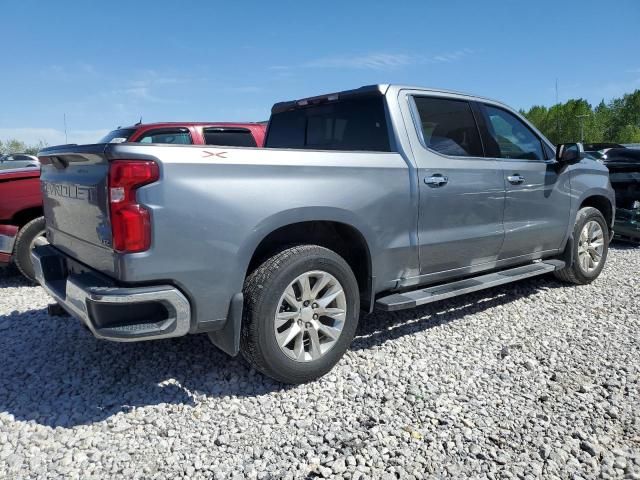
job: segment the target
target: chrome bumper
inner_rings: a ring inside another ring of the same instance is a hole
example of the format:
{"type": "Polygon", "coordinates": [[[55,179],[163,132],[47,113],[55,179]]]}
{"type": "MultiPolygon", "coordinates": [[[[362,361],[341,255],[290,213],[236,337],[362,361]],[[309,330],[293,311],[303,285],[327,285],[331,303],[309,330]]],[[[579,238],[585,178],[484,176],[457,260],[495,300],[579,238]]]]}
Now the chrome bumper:
{"type": "Polygon", "coordinates": [[[190,305],[186,297],[176,288],[171,285],[143,287],[121,287],[114,285],[111,280],[73,260],[51,246],[45,246],[34,249],[32,257],[36,278],[42,287],[69,313],[83,322],[97,338],[115,341],[138,341],[183,336],[190,331],[190,305]]]}

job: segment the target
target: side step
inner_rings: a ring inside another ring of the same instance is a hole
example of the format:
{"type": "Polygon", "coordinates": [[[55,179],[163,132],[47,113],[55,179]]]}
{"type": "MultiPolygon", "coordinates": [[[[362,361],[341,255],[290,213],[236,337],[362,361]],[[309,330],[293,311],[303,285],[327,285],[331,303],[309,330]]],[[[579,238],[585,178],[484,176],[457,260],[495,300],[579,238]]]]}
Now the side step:
{"type": "Polygon", "coordinates": [[[557,260],[548,260],[544,262],[539,262],[453,282],[407,292],[393,294],[378,299],[375,305],[377,309],[385,311],[393,311],[410,308],[469,293],[552,272],[564,268],[564,262],[557,260]]]}

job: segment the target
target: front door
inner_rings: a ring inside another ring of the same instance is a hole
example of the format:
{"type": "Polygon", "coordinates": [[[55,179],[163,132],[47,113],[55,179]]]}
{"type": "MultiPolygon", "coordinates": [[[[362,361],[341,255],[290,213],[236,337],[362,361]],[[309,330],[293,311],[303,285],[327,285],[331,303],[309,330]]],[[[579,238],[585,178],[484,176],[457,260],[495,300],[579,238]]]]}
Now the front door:
{"type": "Polygon", "coordinates": [[[504,184],[498,160],[484,158],[480,136],[469,101],[462,99],[445,97],[413,96],[413,103],[420,143],[413,151],[418,166],[419,200],[418,240],[420,247],[421,276],[425,281],[432,277],[442,279],[492,267],[497,260],[503,241],[504,184]]]}
{"type": "Polygon", "coordinates": [[[504,218],[505,238],[499,259],[506,259],[527,255],[558,251],[566,237],[570,217],[570,186],[568,174],[562,174],[549,149],[545,147],[541,138],[514,114],[498,106],[486,104],[478,104],[477,112],[481,112],[483,118],[480,123],[485,149],[487,156],[495,159],[500,165],[506,189],[504,218]]]}

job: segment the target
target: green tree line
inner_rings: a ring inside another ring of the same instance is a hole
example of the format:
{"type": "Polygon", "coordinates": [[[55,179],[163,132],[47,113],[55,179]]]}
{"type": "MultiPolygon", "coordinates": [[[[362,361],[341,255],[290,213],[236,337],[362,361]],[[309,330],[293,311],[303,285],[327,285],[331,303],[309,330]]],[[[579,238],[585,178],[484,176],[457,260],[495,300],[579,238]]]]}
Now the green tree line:
{"type": "Polygon", "coordinates": [[[32,155],[36,155],[39,150],[47,146],[46,142],[41,141],[34,145],[29,145],[23,142],[16,139],[11,139],[4,142],[0,140],[0,155],[16,153],[24,153],[32,155]]]}
{"type": "Polygon", "coordinates": [[[556,144],[561,143],[581,141],[588,142],[640,143],[640,89],[619,98],[615,98],[607,103],[602,101],[594,107],[583,99],[572,99],[548,108],[544,106],[533,106],[527,111],[519,111],[526,117],[550,140],[556,144]]]}

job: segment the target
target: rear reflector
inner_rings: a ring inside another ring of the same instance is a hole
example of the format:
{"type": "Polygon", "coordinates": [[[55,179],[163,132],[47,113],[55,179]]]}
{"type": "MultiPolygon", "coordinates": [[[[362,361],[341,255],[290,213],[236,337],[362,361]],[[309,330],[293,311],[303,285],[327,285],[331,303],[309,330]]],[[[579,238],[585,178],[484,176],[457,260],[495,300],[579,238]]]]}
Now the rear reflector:
{"type": "Polygon", "coordinates": [[[151,244],[151,217],[149,211],[143,206],[137,203],[136,196],[136,190],[140,187],[159,180],[159,169],[157,163],[150,161],[124,160],[116,160],[110,164],[109,175],[109,193],[113,248],[117,251],[123,253],[130,253],[141,252],[149,249],[151,244]]]}

